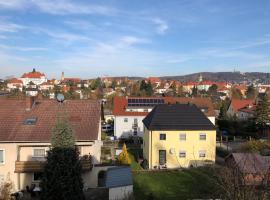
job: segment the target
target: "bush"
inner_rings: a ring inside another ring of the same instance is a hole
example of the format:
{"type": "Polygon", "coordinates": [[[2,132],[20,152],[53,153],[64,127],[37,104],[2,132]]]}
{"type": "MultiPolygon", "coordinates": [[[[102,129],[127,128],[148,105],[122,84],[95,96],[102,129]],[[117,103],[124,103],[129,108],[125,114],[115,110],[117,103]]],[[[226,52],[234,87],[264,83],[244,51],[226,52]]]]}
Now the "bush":
{"type": "Polygon", "coordinates": [[[242,150],[245,152],[256,153],[263,153],[261,152],[268,150],[266,149],[270,149],[270,141],[265,141],[263,142],[259,140],[252,140],[248,142],[242,146],[242,150]]]}
{"type": "Polygon", "coordinates": [[[146,170],[149,169],[149,164],[147,159],[144,159],[141,164],[142,168],[146,170]]]}
{"type": "Polygon", "coordinates": [[[123,151],[119,154],[118,159],[119,163],[125,165],[129,165],[131,164],[131,160],[128,153],[126,146],[126,144],[124,144],[122,150],[123,151]]]}

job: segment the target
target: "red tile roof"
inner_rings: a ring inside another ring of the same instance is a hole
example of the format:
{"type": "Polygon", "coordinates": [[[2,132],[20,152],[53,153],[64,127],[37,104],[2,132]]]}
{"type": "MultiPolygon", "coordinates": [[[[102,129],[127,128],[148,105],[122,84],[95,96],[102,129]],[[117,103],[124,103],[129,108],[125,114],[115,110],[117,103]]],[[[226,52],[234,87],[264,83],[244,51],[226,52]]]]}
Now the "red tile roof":
{"type": "MultiPolygon", "coordinates": [[[[133,99],[135,98],[142,99],[164,99],[165,103],[170,104],[177,104],[175,103],[184,104],[191,103],[196,105],[197,107],[206,109],[205,115],[208,116],[215,116],[214,108],[212,102],[210,98],[200,98],[172,97],[129,97],[133,99]]],[[[126,111],[126,108],[128,104],[128,98],[126,97],[121,97],[117,96],[115,97],[114,98],[114,102],[113,115],[120,116],[145,116],[149,113],[147,112],[134,112],[126,111]]]]}
{"type": "Polygon", "coordinates": [[[34,72],[24,73],[21,78],[40,78],[46,76],[44,75],[46,74],[42,73],[36,71],[32,71],[34,72]]]}
{"type": "Polygon", "coordinates": [[[22,84],[24,83],[20,80],[15,78],[8,80],[8,83],[13,84],[22,84]]]}
{"type": "Polygon", "coordinates": [[[157,82],[161,82],[161,79],[157,77],[149,77],[145,80],[147,81],[150,81],[152,84],[157,82]]]}
{"type": "Polygon", "coordinates": [[[37,100],[37,101],[30,111],[26,111],[26,100],[22,100],[0,99],[0,142],[9,141],[15,142],[16,141],[50,142],[51,132],[56,120],[57,115],[61,109],[65,109],[71,126],[75,134],[76,141],[86,141],[98,139],[100,120],[100,105],[98,101],[90,100],[66,100],[62,105],[54,100],[37,100]],[[24,122],[28,117],[37,117],[37,123],[34,125],[25,125],[24,122]]]}
{"type": "Polygon", "coordinates": [[[72,82],[77,83],[81,82],[81,79],[79,78],[64,78],[63,82],[70,82],[68,81],[72,82]]]}
{"type": "Polygon", "coordinates": [[[231,105],[234,110],[235,111],[239,111],[239,109],[243,108],[249,105],[253,105],[254,104],[254,100],[244,99],[245,100],[233,99],[231,101],[231,105]]]}

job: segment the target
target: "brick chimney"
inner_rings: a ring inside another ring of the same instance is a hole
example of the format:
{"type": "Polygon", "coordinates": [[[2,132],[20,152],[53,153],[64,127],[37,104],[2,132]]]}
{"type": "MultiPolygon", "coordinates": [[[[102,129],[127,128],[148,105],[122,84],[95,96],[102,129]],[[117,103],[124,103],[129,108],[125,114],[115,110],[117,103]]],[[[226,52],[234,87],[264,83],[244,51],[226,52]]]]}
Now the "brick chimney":
{"type": "Polygon", "coordinates": [[[35,102],[35,97],[31,96],[27,96],[26,99],[26,111],[30,111],[32,108],[35,102]]]}

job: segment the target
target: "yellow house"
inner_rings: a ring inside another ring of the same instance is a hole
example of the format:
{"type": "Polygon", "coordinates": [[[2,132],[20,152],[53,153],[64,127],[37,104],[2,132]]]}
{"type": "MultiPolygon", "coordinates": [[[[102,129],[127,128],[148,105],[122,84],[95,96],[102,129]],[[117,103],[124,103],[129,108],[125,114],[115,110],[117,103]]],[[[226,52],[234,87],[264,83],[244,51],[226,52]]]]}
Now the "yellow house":
{"type": "Polygon", "coordinates": [[[156,106],[146,117],[143,121],[144,125],[143,151],[144,157],[148,162],[149,166],[149,169],[176,168],[198,166],[215,162],[216,137],[216,133],[214,125],[210,121],[201,111],[201,110],[194,105],[190,104],[181,104],[167,105],[165,104],[156,106]]]}

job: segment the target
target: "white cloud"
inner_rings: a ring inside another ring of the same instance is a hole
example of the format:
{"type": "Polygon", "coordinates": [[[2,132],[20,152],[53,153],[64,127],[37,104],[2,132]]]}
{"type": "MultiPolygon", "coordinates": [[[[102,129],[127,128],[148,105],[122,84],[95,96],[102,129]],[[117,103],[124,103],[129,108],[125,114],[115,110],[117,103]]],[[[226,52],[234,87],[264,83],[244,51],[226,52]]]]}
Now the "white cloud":
{"type": "Polygon", "coordinates": [[[138,44],[149,43],[150,41],[148,39],[142,38],[131,36],[125,36],[121,38],[120,41],[123,45],[131,46],[132,45],[138,44]]]}
{"type": "Polygon", "coordinates": [[[156,24],[157,25],[156,30],[158,34],[163,34],[167,31],[169,27],[166,21],[163,20],[159,18],[155,18],[151,20],[155,23],[153,24],[156,24]]]}
{"type": "Polygon", "coordinates": [[[35,7],[39,9],[41,11],[45,13],[53,14],[57,15],[74,14],[94,14],[109,15],[113,15],[117,13],[116,9],[103,5],[86,4],[78,3],[77,1],[67,0],[0,0],[0,8],[5,9],[21,10],[35,7]]]}
{"type": "Polygon", "coordinates": [[[24,6],[25,8],[25,6],[27,2],[24,0],[0,0],[0,8],[9,9],[22,9],[24,6]]]}
{"type": "Polygon", "coordinates": [[[21,47],[17,46],[1,45],[0,43],[0,49],[10,50],[25,51],[25,52],[30,51],[44,51],[48,50],[46,48],[36,47],[21,47]]]}
{"type": "Polygon", "coordinates": [[[23,26],[18,24],[2,21],[0,23],[0,32],[7,32],[11,33],[12,32],[16,32],[26,27],[23,26]]]}

